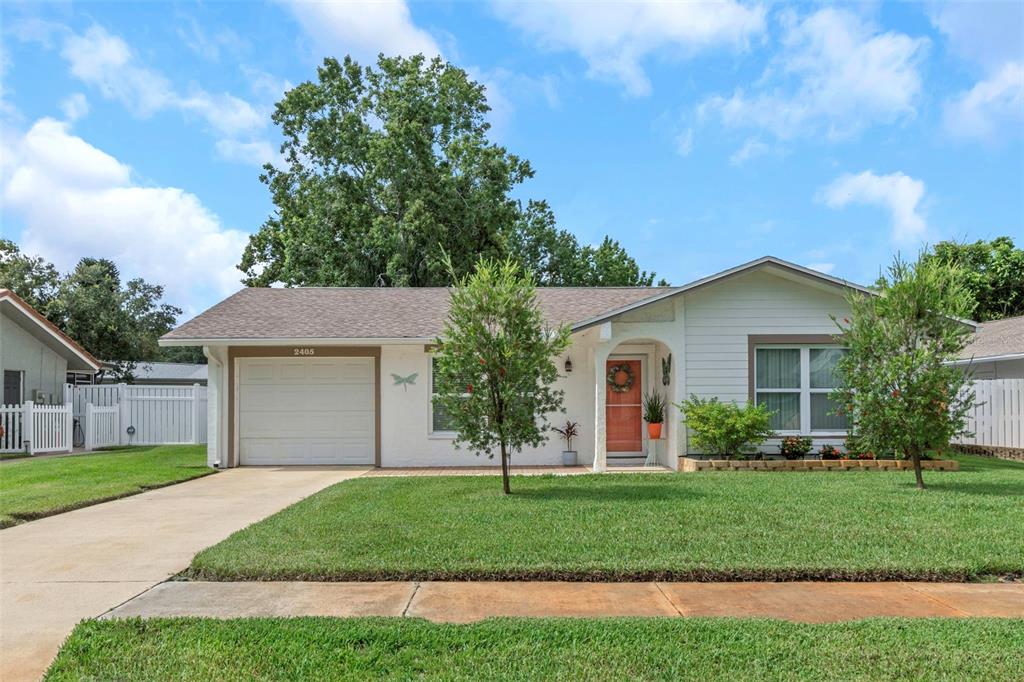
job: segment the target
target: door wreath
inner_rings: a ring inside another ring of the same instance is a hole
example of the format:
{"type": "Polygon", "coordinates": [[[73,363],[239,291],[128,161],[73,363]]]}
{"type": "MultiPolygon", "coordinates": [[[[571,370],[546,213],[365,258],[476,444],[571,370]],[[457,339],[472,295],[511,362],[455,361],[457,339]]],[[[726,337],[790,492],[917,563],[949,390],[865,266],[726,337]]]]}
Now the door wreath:
{"type": "Polygon", "coordinates": [[[634,383],[634,376],[632,368],[628,363],[618,365],[614,365],[610,369],[607,376],[607,383],[613,392],[622,393],[628,392],[632,387],[634,383]],[[620,384],[619,377],[624,374],[624,378],[620,384]]]}

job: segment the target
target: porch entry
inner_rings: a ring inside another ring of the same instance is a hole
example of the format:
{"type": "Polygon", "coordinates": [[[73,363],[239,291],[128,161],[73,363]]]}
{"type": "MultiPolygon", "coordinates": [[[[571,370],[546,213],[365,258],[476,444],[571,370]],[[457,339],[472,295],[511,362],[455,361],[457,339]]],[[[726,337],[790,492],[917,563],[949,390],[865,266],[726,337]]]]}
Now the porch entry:
{"type": "Polygon", "coordinates": [[[642,434],[642,411],[643,361],[639,359],[622,359],[610,358],[606,364],[606,448],[609,453],[643,454],[642,434]]]}

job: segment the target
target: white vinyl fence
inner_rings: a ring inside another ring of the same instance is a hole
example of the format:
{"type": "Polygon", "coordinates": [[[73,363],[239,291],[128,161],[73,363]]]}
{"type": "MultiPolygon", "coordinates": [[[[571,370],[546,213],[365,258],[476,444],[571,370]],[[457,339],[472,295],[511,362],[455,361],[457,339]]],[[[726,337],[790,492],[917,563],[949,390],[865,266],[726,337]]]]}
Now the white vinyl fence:
{"type": "Polygon", "coordinates": [[[137,445],[205,443],[207,438],[207,388],[197,384],[189,386],[118,385],[70,386],[75,415],[84,433],[85,444],[88,449],[110,445],[137,445]]]}
{"type": "Polygon", "coordinates": [[[963,444],[992,446],[1014,448],[1024,448],[1024,379],[990,379],[973,381],[972,386],[975,392],[976,405],[968,416],[967,427],[973,436],[960,438],[958,442],[963,444]]]}
{"type": "Polygon", "coordinates": [[[3,435],[0,439],[0,452],[25,452],[29,454],[36,454],[71,451],[73,437],[72,430],[73,422],[71,405],[36,405],[30,400],[21,405],[0,405],[0,426],[3,430],[3,435]]]}

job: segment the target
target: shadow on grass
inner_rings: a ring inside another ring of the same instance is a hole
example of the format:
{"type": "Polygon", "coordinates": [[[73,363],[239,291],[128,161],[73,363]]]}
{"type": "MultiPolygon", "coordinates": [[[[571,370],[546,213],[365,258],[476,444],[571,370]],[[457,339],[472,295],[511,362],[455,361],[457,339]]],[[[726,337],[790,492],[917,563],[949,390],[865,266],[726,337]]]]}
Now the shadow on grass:
{"type": "Polygon", "coordinates": [[[666,501],[690,499],[703,496],[703,494],[687,489],[666,485],[622,485],[607,487],[553,485],[548,487],[517,490],[513,486],[513,497],[540,502],[554,500],[585,500],[601,502],[615,502],[666,501]]]}
{"type": "Polygon", "coordinates": [[[992,457],[974,456],[959,455],[955,457],[960,463],[960,472],[967,472],[1001,471],[1014,470],[1018,472],[1024,477],[1024,462],[1020,462],[992,457]]]}

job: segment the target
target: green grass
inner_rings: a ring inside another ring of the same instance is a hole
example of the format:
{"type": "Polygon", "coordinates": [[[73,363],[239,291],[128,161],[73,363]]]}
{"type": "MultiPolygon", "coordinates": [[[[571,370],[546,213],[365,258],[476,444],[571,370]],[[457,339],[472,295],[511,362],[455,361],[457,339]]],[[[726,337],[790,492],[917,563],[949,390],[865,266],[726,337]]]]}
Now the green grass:
{"type": "Polygon", "coordinates": [[[964,456],[961,471],[926,473],[927,491],[915,490],[912,472],[869,471],[797,473],[729,472],[518,477],[512,481],[513,496],[503,498],[497,477],[362,478],[333,486],[237,533],[193,558],[191,577],[216,580],[529,579],[594,580],[871,579],[977,579],[993,575],[1024,574],[1024,465],[993,459],[964,456]]]}
{"type": "Polygon", "coordinates": [[[797,624],[770,620],[676,619],[567,620],[499,619],[468,625],[432,624],[423,620],[302,618],[223,620],[192,619],[85,621],[76,628],[53,663],[47,680],[118,679],[147,680],[345,680],[426,678],[452,680],[502,679],[628,680],[864,680],[887,679],[1000,681],[1024,679],[1024,621],[986,619],[952,620],[875,620],[823,625],[797,624]]]}
{"type": "Polygon", "coordinates": [[[205,475],[214,471],[206,466],[206,445],[175,445],[170,446],[137,447],[94,454],[38,459],[27,459],[0,466],[0,527],[7,527],[18,523],[59,513],[205,475]]]}

